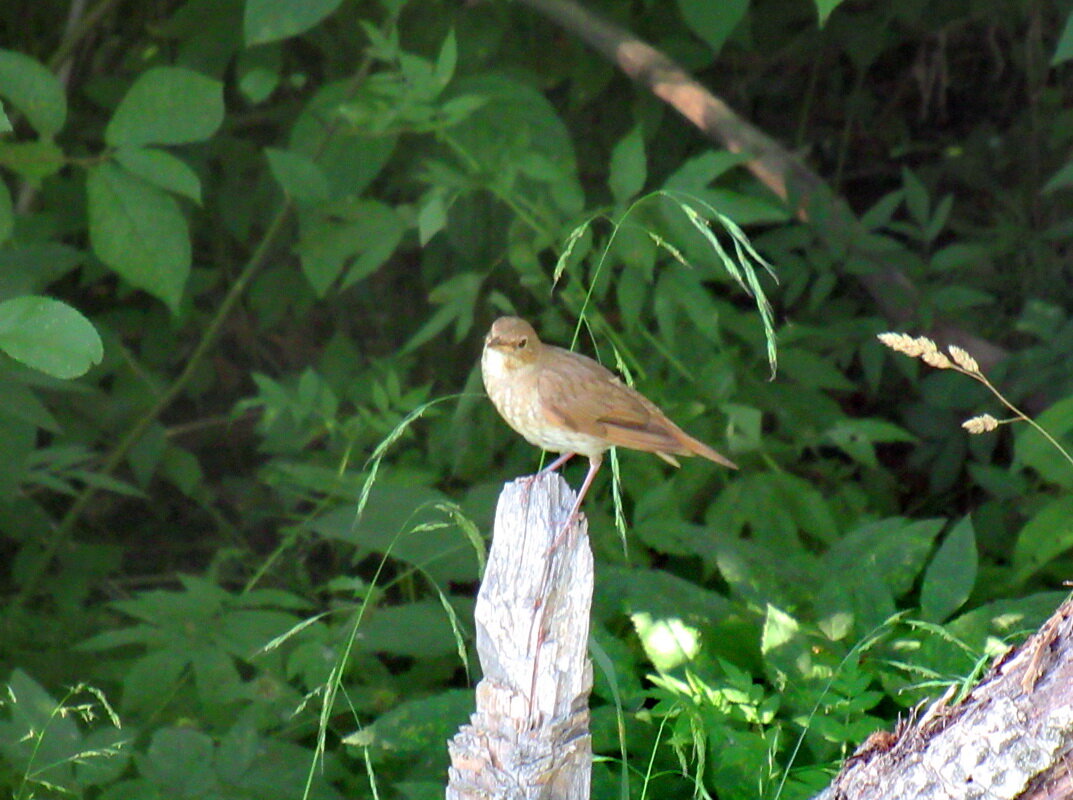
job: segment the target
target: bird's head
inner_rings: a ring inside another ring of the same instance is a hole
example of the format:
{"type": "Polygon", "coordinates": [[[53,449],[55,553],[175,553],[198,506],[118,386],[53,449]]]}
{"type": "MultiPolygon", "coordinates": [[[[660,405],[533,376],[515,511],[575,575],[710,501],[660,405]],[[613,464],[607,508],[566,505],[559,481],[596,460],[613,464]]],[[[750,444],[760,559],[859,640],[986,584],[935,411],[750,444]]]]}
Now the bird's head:
{"type": "Polygon", "coordinates": [[[485,339],[485,352],[492,351],[500,356],[505,367],[513,369],[533,363],[538,357],[542,344],[532,326],[526,321],[517,317],[501,317],[495,321],[485,339]]]}

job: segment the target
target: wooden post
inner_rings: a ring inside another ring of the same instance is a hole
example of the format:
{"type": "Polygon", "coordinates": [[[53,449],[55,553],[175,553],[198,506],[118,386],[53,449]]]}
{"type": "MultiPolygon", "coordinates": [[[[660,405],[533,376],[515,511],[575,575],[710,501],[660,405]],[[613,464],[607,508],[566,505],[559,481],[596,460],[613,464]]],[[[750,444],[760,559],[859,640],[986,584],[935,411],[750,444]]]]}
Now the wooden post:
{"type": "Polygon", "coordinates": [[[478,653],[484,675],[476,690],[476,711],[449,743],[451,762],[446,800],[589,800],[591,764],[588,699],[592,684],[592,669],[587,652],[594,565],[584,520],[577,522],[553,551],[548,552],[566,521],[575,496],[558,473],[518,479],[504,486],[497,508],[492,545],[475,612],[478,653]]]}

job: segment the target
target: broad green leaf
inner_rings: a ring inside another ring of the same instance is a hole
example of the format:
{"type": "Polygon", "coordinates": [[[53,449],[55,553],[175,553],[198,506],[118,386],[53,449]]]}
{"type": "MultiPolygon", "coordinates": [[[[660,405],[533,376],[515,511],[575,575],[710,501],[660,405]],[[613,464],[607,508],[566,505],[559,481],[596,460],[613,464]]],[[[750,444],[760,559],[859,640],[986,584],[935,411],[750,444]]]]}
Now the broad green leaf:
{"type": "Polygon", "coordinates": [[[461,272],[448,279],[434,288],[429,296],[429,300],[440,307],[403,347],[402,353],[411,352],[427,342],[450,326],[453,322],[455,326],[455,340],[459,342],[472,327],[474,313],[480,288],[483,282],[484,274],[477,272],[461,272]]]}
{"type": "Polygon", "coordinates": [[[363,620],[360,629],[360,647],[365,651],[389,653],[393,655],[429,658],[448,656],[457,652],[456,642],[443,608],[438,602],[420,601],[401,605],[382,608],[369,612],[363,620]]]}
{"type": "MultiPolygon", "coordinates": [[[[61,429],[60,424],[30,386],[20,380],[21,376],[5,372],[0,372],[0,416],[7,416],[30,423],[36,427],[58,434],[61,429]]],[[[38,455],[42,454],[45,450],[39,450],[38,455]]]]}
{"type": "Polygon", "coordinates": [[[844,0],[815,0],[815,3],[821,27],[825,24],[830,15],[844,0]]]}
{"type": "MultiPolygon", "coordinates": [[[[1031,426],[1024,425],[1016,430],[1014,448],[1015,462],[1036,471],[1044,480],[1066,488],[1073,488],[1073,466],[1057,447],[1031,426]]],[[[1073,396],[1058,401],[1036,417],[1036,422],[1062,445],[1068,452],[1073,450],[1073,396]]]]}
{"type": "Polygon", "coordinates": [[[21,142],[0,142],[0,165],[8,168],[30,181],[39,181],[56,173],[64,166],[65,158],[63,150],[51,140],[42,139],[37,141],[21,142]]]}
{"type": "Polygon", "coordinates": [[[1051,65],[1053,67],[1073,57],[1073,11],[1070,11],[1065,21],[1062,32],[1058,40],[1054,54],[1052,58],[1051,65]]]}
{"type": "Polygon", "coordinates": [[[320,536],[352,543],[363,552],[376,552],[422,568],[439,581],[465,581],[476,579],[476,564],[471,550],[459,546],[460,533],[446,509],[450,501],[445,495],[432,489],[396,485],[380,480],[371,490],[363,513],[358,517],[354,506],[342,506],[319,517],[311,523],[311,528],[320,536]]]}
{"type": "Polygon", "coordinates": [[[212,136],[221,124],[224,115],[223,84],[198,72],[180,67],[155,67],[140,75],[121,101],[105,130],[105,140],[112,146],[138,147],[149,144],[175,145],[206,140],[212,136]]]}
{"type": "Polygon", "coordinates": [[[744,17],[749,5],[749,0],[720,0],[716,2],[709,0],[678,0],[678,6],[686,23],[693,32],[707,43],[715,53],[719,52],[724,44],[744,17]]]}
{"type": "MultiPolygon", "coordinates": [[[[307,105],[293,127],[288,149],[316,159],[327,179],[332,199],[351,200],[360,196],[386,165],[395,148],[396,137],[391,135],[370,136],[364,133],[363,129],[340,128],[340,109],[352,100],[353,88],[349,81],[325,85],[307,105]]],[[[382,114],[390,114],[390,110],[384,110],[382,114]]]]}
{"type": "Polygon", "coordinates": [[[265,148],[265,154],[272,173],[287,195],[302,203],[316,203],[326,201],[329,196],[328,184],[323,171],[317,163],[305,155],[291,151],[272,148],[265,148]]]}
{"type": "Polygon", "coordinates": [[[944,526],[944,520],[938,519],[911,520],[901,517],[891,517],[859,526],[835,545],[822,557],[828,574],[851,578],[863,563],[873,564],[894,597],[899,597],[910,590],[924,565],[935,538],[944,526]]]}
{"type": "Polygon", "coordinates": [[[745,156],[722,150],[712,150],[686,160],[667,179],[664,186],[669,190],[676,190],[689,193],[696,193],[707,188],[715,179],[748,160],[745,156]]]}
{"type": "Polygon", "coordinates": [[[474,700],[472,691],[453,689],[433,696],[409,700],[380,715],[372,726],[344,738],[344,744],[368,746],[376,750],[397,754],[420,754],[422,758],[429,758],[428,742],[445,741],[455,734],[473,711],[474,700]]]}
{"type": "Polygon", "coordinates": [[[8,298],[23,295],[40,293],[51,283],[67,273],[84,261],[85,254],[71,247],[56,243],[27,244],[0,249],[3,267],[0,271],[0,298],[8,298]]]}
{"type": "Polygon", "coordinates": [[[214,767],[214,743],[211,737],[190,727],[159,728],[153,735],[144,758],[139,759],[139,771],[154,783],[163,796],[181,798],[206,797],[221,797],[222,793],[214,767]]]}
{"type": "Polygon", "coordinates": [[[1034,298],[1026,301],[1020,316],[1016,322],[1016,331],[1027,333],[1041,340],[1053,339],[1059,336],[1066,323],[1066,310],[1060,304],[1045,301],[1039,298],[1034,298]]]}
{"type": "Polygon", "coordinates": [[[0,100],[0,133],[9,133],[13,131],[13,127],[5,111],[2,100],[0,100]]]}
{"type": "Polygon", "coordinates": [[[798,636],[800,631],[800,625],[794,618],[772,605],[767,605],[763,633],[761,640],[761,654],[768,655],[777,649],[785,646],[798,636]]]}
{"type": "Polygon", "coordinates": [[[281,79],[281,47],[277,44],[245,50],[239,57],[237,67],[239,89],[250,103],[258,104],[267,100],[278,87],[281,79]]]}
{"type": "Polygon", "coordinates": [[[32,127],[43,137],[50,137],[62,129],[66,120],[67,107],[63,86],[54,74],[33,58],[12,50],[0,50],[0,96],[4,97],[24,115],[32,127]]]}
{"type": "Polygon", "coordinates": [[[995,255],[995,249],[987,244],[981,242],[969,243],[957,242],[937,250],[930,259],[931,268],[937,270],[950,270],[989,263],[995,255]]]}
{"type": "Polygon", "coordinates": [[[93,248],[102,261],[131,283],[160,299],[175,311],[179,303],[191,268],[191,248],[186,221],[177,204],[169,195],[111,163],[106,162],[90,169],[87,181],[89,229],[93,248]]]}
{"type": "Polygon", "coordinates": [[[659,672],[668,672],[674,670],[696,657],[701,651],[702,636],[699,629],[687,624],[679,617],[654,616],[648,612],[635,612],[631,617],[635,631],[648,659],[659,672]]]}
{"type": "Polygon", "coordinates": [[[1024,526],[1018,534],[1013,556],[1014,582],[1022,582],[1066,551],[1073,547],[1073,496],[1066,495],[1058,498],[1040,509],[1024,526]]]}
{"type": "Polygon", "coordinates": [[[938,622],[943,621],[960,608],[968,598],[976,581],[978,561],[975,537],[975,530],[970,517],[965,517],[953,527],[926,568],[921,590],[921,608],[923,617],[927,620],[938,622]]]}
{"type": "Polygon", "coordinates": [[[615,617],[623,613],[630,615],[641,612],[647,612],[656,617],[679,618],[690,625],[705,625],[731,615],[732,605],[724,596],[665,571],[650,569],[607,566],[597,574],[598,586],[595,595],[598,616],[615,617]]]}
{"type": "Polygon", "coordinates": [[[57,713],[60,703],[50,695],[47,690],[21,669],[16,668],[2,688],[5,713],[0,724],[5,736],[4,754],[8,763],[14,762],[19,770],[32,772],[37,780],[54,782],[62,786],[70,780],[71,759],[82,749],[82,736],[73,715],[57,713]]]}
{"type": "Polygon", "coordinates": [[[914,442],[917,438],[899,426],[884,420],[863,418],[859,419],[846,418],[840,421],[824,432],[824,436],[853,459],[866,466],[874,468],[879,467],[875,452],[875,443],[914,442]]]}
{"type": "Polygon", "coordinates": [[[46,297],[26,296],[0,302],[0,349],[16,360],[56,378],[69,379],[82,375],[92,366],[100,362],[103,355],[102,341],[92,324],[77,310],[59,301],[46,297]]]}
{"type": "Polygon", "coordinates": [[[925,185],[911,169],[902,167],[902,176],[905,193],[906,206],[913,221],[921,228],[927,225],[931,214],[931,199],[925,185]]]}
{"type": "Polygon", "coordinates": [[[405,231],[404,223],[395,211],[386,205],[368,199],[338,203],[330,208],[322,207],[302,215],[300,222],[301,234],[298,247],[303,272],[318,295],[323,296],[347,268],[342,284],[344,288],[370,275],[388,259],[400,242],[405,231]]]}
{"type": "Polygon", "coordinates": [[[299,3],[292,0],[247,0],[245,7],[244,28],[244,36],[247,46],[263,44],[298,35],[310,29],[335,11],[343,0],[303,0],[299,3]]]}
{"type": "Polygon", "coordinates": [[[454,75],[457,64],[458,54],[457,37],[452,29],[445,38],[435,64],[435,81],[442,86],[446,86],[454,75]]]}
{"type": "Polygon", "coordinates": [[[186,197],[196,203],[201,205],[201,183],[199,177],[185,162],[168,152],[155,148],[136,148],[120,147],[115,154],[116,161],[129,172],[164,190],[186,197]]]}
{"type": "Polygon", "coordinates": [[[448,219],[444,191],[440,189],[433,189],[425,194],[421,201],[417,217],[417,222],[419,237],[419,243],[424,248],[434,235],[446,227],[448,219]]]}
{"type": "Polygon", "coordinates": [[[624,204],[642,191],[646,178],[645,146],[641,126],[636,126],[618,142],[612,151],[608,184],[616,203],[624,204]]]}

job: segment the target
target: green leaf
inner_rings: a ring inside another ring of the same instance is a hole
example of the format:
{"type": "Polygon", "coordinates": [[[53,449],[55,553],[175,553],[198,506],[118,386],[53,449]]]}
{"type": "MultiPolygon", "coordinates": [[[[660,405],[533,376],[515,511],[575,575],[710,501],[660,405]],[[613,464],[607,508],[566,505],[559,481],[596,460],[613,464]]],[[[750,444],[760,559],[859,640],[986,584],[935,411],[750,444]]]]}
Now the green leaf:
{"type": "MultiPolygon", "coordinates": [[[[1064,188],[1073,185],[1073,161],[1069,161],[1048,179],[1042,190],[1043,193],[1049,193],[1061,188],[1064,188]]],[[[1072,13],[1069,20],[1073,20],[1073,15],[1072,13]]]]}
{"type": "Polygon", "coordinates": [[[417,216],[417,220],[420,246],[424,247],[434,235],[445,228],[448,220],[447,209],[445,201],[445,191],[440,188],[435,188],[425,194],[421,201],[417,216]]]}
{"type": "Polygon", "coordinates": [[[92,324],[77,310],[59,301],[46,297],[26,296],[0,302],[0,349],[19,362],[57,378],[68,379],[82,375],[92,366],[100,362],[103,355],[102,341],[92,324]]]}
{"type": "Polygon", "coordinates": [[[429,296],[429,300],[440,307],[403,347],[401,352],[405,353],[413,351],[445,330],[453,322],[455,326],[455,338],[458,342],[472,328],[474,312],[480,288],[483,282],[484,274],[477,272],[461,272],[448,279],[434,288],[429,296]]]}
{"type": "MultiPolygon", "coordinates": [[[[1044,480],[1065,488],[1073,488],[1073,466],[1059,450],[1033,427],[1025,426],[1018,429],[1015,435],[1015,462],[1036,471],[1044,480]]],[[[1037,416],[1036,422],[1069,451],[1073,448],[1073,396],[1058,401],[1037,416]]]]}
{"type": "Polygon", "coordinates": [[[826,574],[843,576],[847,579],[853,579],[856,568],[865,563],[875,565],[882,580],[894,597],[899,597],[911,589],[932,547],[935,538],[944,526],[944,521],[939,519],[910,520],[900,517],[891,517],[859,526],[836,544],[823,557],[826,574]]]}
{"type": "Polygon", "coordinates": [[[120,147],[115,154],[116,161],[129,172],[164,190],[186,197],[196,203],[201,205],[201,185],[199,177],[185,162],[168,152],[154,148],[138,148],[120,147]]]}
{"type": "Polygon", "coordinates": [[[710,0],[678,0],[678,6],[686,23],[693,32],[710,46],[715,53],[719,52],[724,44],[744,17],[749,5],[749,0],[721,0],[717,3],[710,0]]]}
{"type": "MultiPolygon", "coordinates": [[[[329,84],[319,91],[307,105],[294,125],[289,143],[289,149],[315,159],[327,177],[332,199],[351,200],[360,195],[379,174],[389,160],[395,148],[396,137],[391,135],[364,135],[363,129],[348,130],[344,136],[339,133],[340,110],[352,100],[353,88],[348,80],[329,84]]],[[[381,114],[389,113],[382,109],[381,114]]]]}
{"type": "Polygon", "coordinates": [[[219,127],[224,117],[223,84],[200,73],[181,67],[155,67],[142,74],[135,82],[121,101],[105,130],[105,141],[112,146],[138,147],[148,144],[174,145],[207,140],[219,127]]]}
{"type": "Polygon", "coordinates": [[[178,798],[221,797],[214,768],[214,745],[212,737],[188,727],[173,727],[159,729],[154,733],[144,758],[139,759],[139,770],[155,784],[164,796],[178,798]]]}
{"type": "Polygon", "coordinates": [[[175,201],[167,194],[107,161],[91,169],[87,180],[90,239],[94,250],[103,262],[131,283],[165,302],[174,311],[179,303],[191,268],[191,248],[186,221],[175,201]]]}
{"type": "Polygon", "coordinates": [[[452,29],[444,39],[435,67],[435,82],[441,86],[446,86],[454,75],[457,66],[458,52],[457,39],[452,29]]]}
{"type": "Polygon", "coordinates": [[[1018,583],[1023,581],[1051,562],[1059,555],[1073,547],[1073,496],[1066,495],[1053,501],[1038,511],[1024,526],[1018,534],[1013,557],[1014,581],[1018,583]]]}
{"type": "Polygon", "coordinates": [[[247,0],[245,7],[244,28],[244,36],[247,46],[267,43],[295,36],[309,30],[336,10],[343,0],[304,0],[297,2],[290,0],[247,0]]]}
{"type": "Polygon", "coordinates": [[[20,110],[32,127],[43,137],[50,137],[60,131],[65,124],[67,110],[65,94],[62,84],[47,68],[29,56],[9,50],[0,50],[0,96],[6,97],[11,104],[20,110]]]}
{"type": "Polygon", "coordinates": [[[376,609],[363,620],[360,630],[360,645],[363,650],[424,658],[447,656],[458,651],[450,624],[445,617],[444,609],[438,602],[422,601],[398,606],[376,609]]]}
{"type": "Polygon", "coordinates": [[[39,181],[56,173],[64,166],[65,158],[63,150],[51,140],[39,140],[30,142],[0,142],[0,165],[9,168],[30,181],[39,181]]]}
{"type": "Polygon", "coordinates": [[[343,742],[349,745],[367,744],[377,749],[398,754],[421,754],[422,758],[428,758],[428,742],[448,740],[467,719],[473,709],[474,701],[472,690],[446,690],[438,695],[408,701],[381,715],[371,727],[345,738],[343,742]]]}
{"type": "Polygon", "coordinates": [[[907,168],[902,168],[902,175],[905,192],[905,199],[907,208],[912,219],[920,228],[924,228],[927,224],[931,215],[931,200],[926,187],[913,171],[907,168]]]}
{"type": "MultiPolygon", "coordinates": [[[[60,424],[31,388],[21,381],[22,375],[0,372],[0,416],[8,416],[54,433],[59,433],[61,429],[60,424]]],[[[39,450],[36,455],[40,455],[45,451],[39,450]]]]}
{"type": "Polygon", "coordinates": [[[713,150],[684,161],[667,179],[664,185],[666,189],[695,194],[705,189],[717,178],[748,160],[745,156],[727,151],[713,150]]]}
{"type": "Polygon", "coordinates": [[[844,0],[815,0],[815,2],[821,27],[825,24],[830,15],[844,0]]]}
{"type": "Polygon", "coordinates": [[[863,418],[859,419],[846,418],[837,422],[824,432],[824,436],[853,459],[866,466],[873,468],[879,467],[875,452],[875,443],[912,442],[918,440],[912,434],[900,427],[884,420],[863,418]]]}
{"type": "Polygon", "coordinates": [[[961,607],[968,598],[976,581],[978,562],[974,527],[970,517],[964,517],[949,533],[927,567],[921,589],[921,606],[923,618],[941,623],[961,607]]]}
{"type": "Polygon", "coordinates": [[[620,204],[624,204],[642,191],[646,178],[646,164],[643,134],[639,124],[619,141],[612,151],[608,183],[615,201],[620,204]]]}
{"type": "Polygon", "coordinates": [[[1057,43],[1054,55],[1051,62],[1052,67],[1057,65],[1073,57],[1073,11],[1071,11],[1067,17],[1061,34],[1057,43]]]}
{"type": "Polygon", "coordinates": [[[405,225],[394,209],[382,203],[369,200],[342,201],[329,208],[323,207],[303,214],[300,219],[301,234],[298,247],[303,272],[318,295],[323,296],[338,278],[345,268],[350,267],[343,281],[344,288],[370,275],[388,259],[400,242],[405,231],[405,225]]]}
{"type": "Polygon", "coordinates": [[[303,154],[274,148],[265,148],[265,154],[272,173],[287,195],[302,203],[316,203],[326,201],[329,197],[328,183],[323,171],[315,161],[303,154]]]}
{"type": "Polygon", "coordinates": [[[267,100],[278,87],[281,79],[281,48],[278,44],[246,50],[240,56],[237,63],[238,83],[239,89],[250,103],[259,104],[267,100]]]}

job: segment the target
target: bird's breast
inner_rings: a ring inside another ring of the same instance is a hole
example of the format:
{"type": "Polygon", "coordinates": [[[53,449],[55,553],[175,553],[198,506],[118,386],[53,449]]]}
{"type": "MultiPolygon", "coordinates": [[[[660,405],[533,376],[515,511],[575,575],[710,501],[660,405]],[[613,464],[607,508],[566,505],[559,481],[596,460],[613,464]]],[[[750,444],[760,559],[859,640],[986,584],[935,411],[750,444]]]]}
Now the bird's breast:
{"type": "Polygon", "coordinates": [[[486,391],[500,415],[517,432],[532,444],[553,452],[574,452],[588,456],[600,454],[608,449],[608,444],[598,437],[572,430],[552,421],[543,408],[537,382],[539,365],[527,364],[512,366],[506,356],[492,348],[485,348],[482,355],[482,376],[486,391]]]}

